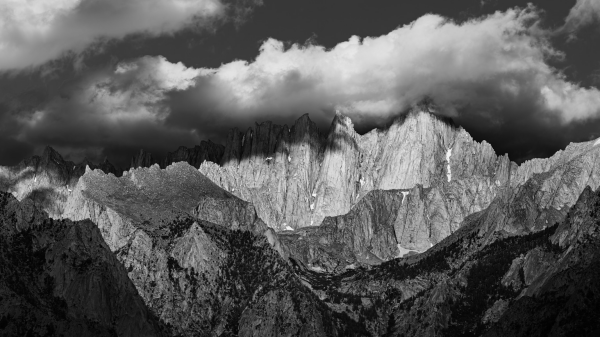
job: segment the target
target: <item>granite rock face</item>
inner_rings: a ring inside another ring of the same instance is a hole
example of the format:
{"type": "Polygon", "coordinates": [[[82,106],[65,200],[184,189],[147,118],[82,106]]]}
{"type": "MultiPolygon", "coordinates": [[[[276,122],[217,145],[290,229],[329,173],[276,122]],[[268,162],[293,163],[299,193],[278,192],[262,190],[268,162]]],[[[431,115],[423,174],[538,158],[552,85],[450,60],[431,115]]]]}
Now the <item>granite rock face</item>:
{"type": "Polygon", "coordinates": [[[94,164],[86,159],[82,162],[77,164],[70,161],[65,161],[60,154],[50,147],[46,147],[41,156],[34,156],[29,160],[24,161],[13,167],[0,167],[0,190],[12,193],[19,200],[29,198],[33,200],[52,217],[59,219],[64,209],[64,203],[81,176],[85,171],[86,166],[108,173],[117,174],[116,168],[106,160],[100,164],[94,164]]]}
{"type": "Polygon", "coordinates": [[[330,271],[354,264],[358,256],[370,256],[363,263],[388,260],[390,255],[382,256],[379,248],[359,249],[354,243],[370,241],[369,232],[359,230],[363,224],[346,223],[342,226],[356,226],[343,230],[354,236],[342,235],[331,242],[331,226],[320,229],[315,226],[326,226],[327,219],[362,212],[361,201],[372,191],[402,190],[403,202],[395,208],[394,233],[395,242],[387,241],[387,251],[400,251],[402,255],[412,252],[423,252],[441,241],[460,227],[466,217],[485,210],[486,224],[480,230],[493,233],[500,229],[520,234],[541,230],[564,218],[566,212],[586,186],[598,187],[597,157],[599,147],[595,142],[572,144],[549,159],[537,159],[517,165],[506,156],[497,156],[489,144],[476,142],[464,129],[454,126],[450,121],[432,114],[432,106],[418,105],[406,115],[397,119],[387,128],[360,135],[355,132],[351,120],[337,113],[325,138],[305,115],[291,128],[262,123],[244,134],[234,130],[230,135],[221,165],[206,161],[199,170],[223,188],[255,205],[258,215],[269,226],[278,231],[298,230],[295,234],[283,233],[287,243],[303,262],[313,265],[319,257],[324,259],[319,267],[330,271]],[[291,150],[299,147],[305,150],[301,155],[291,150]],[[304,130],[301,137],[294,136],[299,130],[304,130]]]}
{"type": "Polygon", "coordinates": [[[362,136],[356,133],[350,119],[340,114],[336,115],[326,136],[321,133],[305,114],[291,128],[276,126],[269,123],[261,124],[243,134],[234,129],[230,134],[221,165],[206,161],[199,170],[220,186],[243,199],[253,203],[260,218],[277,231],[320,225],[326,217],[346,214],[371,190],[410,190],[414,193],[408,199],[422,199],[421,212],[404,215],[410,220],[406,228],[398,228],[397,232],[427,231],[417,239],[402,239],[403,248],[423,251],[456,229],[466,215],[485,209],[501,187],[507,184],[516,165],[504,157],[497,157],[489,144],[475,142],[463,129],[455,127],[449,121],[431,114],[425,106],[420,106],[397,120],[386,130],[374,130],[362,136]]]}
{"type": "Polygon", "coordinates": [[[242,133],[235,128],[229,134],[220,166],[211,162],[206,162],[200,166],[200,171],[220,186],[241,198],[253,203],[260,218],[276,230],[298,227],[297,223],[311,223],[311,205],[314,201],[313,193],[320,168],[323,149],[324,136],[319,131],[317,127],[305,114],[290,129],[287,125],[279,126],[268,122],[257,124],[255,128],[242,133]]]}
{"type": "Polygon", "coordinates": [[[210,141],[201,141],[200,145],[193,148],[179,147],[176,151],[167,153],[167,155],[161,166],[163,168],[168,166],[171,164],[179,162],[185,162],[198,169],[203,162],[208,161],[218,163],[221,161],[225,150],[223,145],[217,144],[210,141]]]}
{"type": "Polygon", "coordinates": [[[403,203],[403,191],[394,190],[386,191],[379,190],[368,193],[348,214],[332,217],[326,217],[320,226],[306,227],[293,231],[278,232],[281,241],[289,250],[292,256],[313,270],[341,272],[352,266],[378,264],[382,262],[400,256],[400,251],[397,244],[394,228],[398,213],[403,203]]]}
{"type": "Polygon", "coordinates": [[[175,163],[162,170],[157,164],[147,168],[131,169],[123,173],[122,177],[106,174],[99,170],[87,170],[80,180],[65,204],[63,216],[72,220],[91,219],[99,227],[111,249],[115,251],[123,247],[140,225],[149,224],[162,227],[186,217],[194,217],[200,220],[210,221],[236,229],[241,227],[263,233],[267,228],[257,217],[252,205],[223,190],[187,163],[175,163]]]}
{"type": "MultiPolygon", "coordinates": [[[[38,269],[23,269],[0,285],[14,285],[15,276],[40,301],[39,310],[18,314],[24,322],[39,321],[36,332],[47,333],[46,322],[59,321],[58,331],[87,333],[88,317],[86,306],[102,314],[92,320],[104,329],[126,329],[178,335],[308,336],[483,335],[594,335],[600,329],[598,274],[600,267],[600,195],[599,148],[599,141],[572,144],[549,159],[528,161],[519,166],[496,154],[487,143],[477,143],[463,130],[430,113],[430,106],[422,105],[384,129],[358,136],[348,118],[338,114],[326,136],[305,115],[291,127],[262,123],[244,133],[233,129],[223,150],[178,150],[169,157],[178,164],[129,169],[120,177],[90,168],[74,175],[51,151],[35,167],[52,167],[52,174],[28,176],[27,166],[1,181],[24,200],[4,203],[11,212],[1,234],[21,256],[34,256],[23,265],[35,265],[43,245],[59,242],[46,256],[44,271],[54,279],[66,275],[52,291],[79,310],[64,319],[45,309],[53,298],[42,291],[38,269]],[[68,186],[58,208],[37,201],[22,190],[38,177],[46,186],[68,186]],[[32,233],[33,223],[46,223],[36,230],[35,241],[15,241],[20,232],[32,233]],[[54,217],[81,220],[76,227],[68,221],[49,221],[41,210],[51,210],[54,217]],[[70,289],[84,289],[95,300],[84,304],[70,289]],[[83,283],[73,283],[71,267],[84,272],[83,283]],[[109,279],[87,273],[88,260],[109,279]],[[130,307],[116,308],[118,296],[126,298],[130,307]],[[129,286],[113,266],[125,268],[129,286]],[[127,316],[125,324],[110,315],[127,316]],[[68,262],[55,262],[65,252],[68,262]],[[205,159],[220,157],[220,165],[205,159]],[[114,282],[123,285],[112,291],[114,282]],[[130,295],[133,286],[139,297],[130,295]]],[[[17,254],[1,248],[7,272],[18,264],[17,254]]],[[[0,328],[16,329],[5,316],[0,316],[0,328]]],[[[139,163],[152,163],[148,155],[141,153],[139,163]]]]}
{"type": "Polygon", "coordinates": [[[119,178],[96,170],[88,170],[82,177],[67,203],[64,216],[74,219],[91,219],[96,223],[108,245],[128,271],[128,275],[146,304],[157,317],[177,335],[190,336],[200,335],[309,336],[331,336],[364,335],[364,330],[350,319],[337,316],[314,295],[295,275],[286,261],[289,255],[273,230],[266,226],[257,216],[253,206],[219,187],[187,163],[175,163],[162,170],[156,165],[149,168],[132,169],[119,178]]]}
{"type": "MultiPolygon", "coordinates": [[[[318,256],[326,259],[319,268],[331,270],[349,266],[359,260],[366,264],[384,261],[402,254],[423,252],[457,230],[466,216],[486,209],[499,192],[511,186],[511,176],[519,168],[505,156],[496,156],[490,144],[475,142],[466,131],[453,125],[451,121],[431,114],[429,106],[420,105],[404,116],[399,117],[386,129],[372,131],[362,136],[356,133],[350,119],[340,114],[336,115],[327,134],[323,135],[305,114],[290,128],[269,123],[258,124],[244,133],[234,130],[230,133],[221,164],[206,162],[200,166],[200,171],[220,186],[241,198],[254,204],[258,215],[266,224],[277,231],[299,230],[297,234],[282,234],[293,251],[301,253],[300,260],[312,264],[318,256]],[[361,249],[354,243],[371,241],[368,232],[360,231],[358,221],[342,225],[353,226],[343,230],[354,235],[345,235],[332,241],[320,238],[333,227],[319,229],[314,226],[326,226],[327,219],[362,212],[361,203],[371,191],[395,191],[402,190],[402,201],[386,212],[393,218],[393,235],[386,238],[386,248],[361,249]],[[319,242],[337,242],[326,249],[319,242]],[[292,242],[292,238],[307,238],[301,242],[292,242]],[[334,247],[351,251],[333,251],[334,247]]],[[[532,170],[520,170],[519,179],[526,179],[532,170]]]]}
{"type": "Polygon", "coordinates": [[[545,162],[540,160],[535,160],[537,167],[542,167],[547,171],[536,173],[530,169],[531,164],[527,162],[517,168],[512,176],[516,181],[498,195],[486,210],[477,216],[482,224],[479,234],[490,237],[493,233],[500,231],[517,234],[523,234],[541,230],[561,221],[565,218],[567,212],[576,202],[586,187],[597,189],[600,185],[600,148],[595,141],[580,143],[571,143],[564,151],[560,151],[545,162]],[[528,176],[524,183],[518,183],[528,176]]]}
{"type": "Polygon", "coordinates": [[[186,162],[192,166],[198,168],[203,162],[208,161],[219,163],[223,157],[224,150],[224,146],[213,142],[209,140],[210,141],[201,141],[200,145],[198,145],[192,148],[181,146],[176,150],[172,152],[168,152],[165,158],[161,160],[155,157],[150,153],[141,148],[139,153],[132,157],[131,161],[130,168],[145,168],[150,167],[155,164],[159,164],[161,168],[165,168],[174,163],[182,162],[186,162]]]}
{"type": "MultiPolygon", "coordinates": [[[[333,269],[352,265],[358,256],[369,257],[364,263],[384,261],[396,255],[381,255],[382,250],[397,252],[401,255],[425,251],[458,229],[468,215],[485,210],[488,217],[487,230],[493,234],[498,226],[515,233],[541,229],[561,219],[586,185],[597,187],[596,158],[596,145],[589,143],[572,144],[549,159],[527,161],[518,167],[505,156],[497,156],[489,144],[475,142],[466,131],[453,125],[450,121],[432,114],[432,107],[422,103],[383,130],[374,130],[364,135],[357,134],[349,118],[337,113],[327,134],[322,134],[306,114],[291,127],[275,125],[266,121],[243,133],[235,129],[231,131],[225,147],[209,142],[203,142],[192,150],[182,147],[168,155],[162,166],[166,167],[171,161],[184,161],[193,166],[215,183],[233,195],[253,204],[258,218],[277,232],[305,228],[294,237],[320,238],[319,230],[312,227],[324,225],[325,219],[360,211],[360,201],[373,191],[403,191],[402,203],[397,207],[393,226],[395,242],[386,237],[386,248],[360,248],[353,243],[370,241],[369,233],[355,228],[346,229],[353,237],[344,234],[342,247],[352,247],[351,253],[332,252],[326,265],[333,269]],[[522,217],[536,220],[520,228],[516,227],[522,217]]],[[[65,204],[77,180],[70,177],[70,185],[61,187],[65,179],[55,179],[48,184],[40,177],[41,186],[33,195],[53,217],[72,216],[65,212],[65,204]],[[42,184],[55,186],[46,190],[42,184]]],[[[24,198],[31,182],[14,173],[5,185],[18,186],[8,189],[20,199],[24,198]]],[[[133,166],[147,166],[157,161],[142,150],[132,161],[133,166]]],[[[306,245],[312,239],[298,244],[286,241],[294,247],[318,247],[312,244],[306,245]]],[[[325,250],[311,250],[313,258],[298,257],[306,263],[325,250]]],[[[343,226],[354,226],[353,222],[343,226]]],[[[228,207],[214,207],[222,210],[228,207]]]]}
{"type": "Polygon", "coordinates": [[[486,227],[484,218],[476,215],[467,218],[461,228],[424,253],[390,261],[372,267],[352,269],[340,274],[332,274],[307,268],[301,262],[296,265],[296,272],[329,307],[358,321],[374,336],[529,336],[570,335],[595,336],[600,330],[600,287],[596,281],[600,270],[600,189],[594,192],[588,187],[583,191],[573,207],[566,211],[566,216],[559,222],[543,229],[513,234],[498,228],[491,236],[481,229],[486,227]]]}
{"type": "Polygon", "coordinates": [[[149,167],[153,165],[158,163],[157,159],[150,153],[146,151],[142,148],[139,153],[136,155],[132,157],[131,161],[130,168],[140,168],[149,167]]]}
{"type": "Polygon", "coordinates": [[[5,336],[22,335],[49,336],[53,335],[72,336],[168,336],[168,331],[148,309],[129,278],[125,269],[108,248],[96,226],[88,220],[80,222],[72,222],[68,220],[56,221],[50,219],[28,199],[20,203],[12,195],[2,192],[0,198],[0,320],[0,334],[5,336]]]}

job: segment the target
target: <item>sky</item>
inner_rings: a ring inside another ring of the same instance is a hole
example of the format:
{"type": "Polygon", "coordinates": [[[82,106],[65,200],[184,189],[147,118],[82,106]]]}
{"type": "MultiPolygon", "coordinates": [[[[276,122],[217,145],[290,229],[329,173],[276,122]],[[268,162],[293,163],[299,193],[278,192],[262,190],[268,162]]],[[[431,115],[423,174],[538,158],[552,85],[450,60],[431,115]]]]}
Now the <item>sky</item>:
{"type": "Polygon", "coordinates": [[[337,109],[351,117],[359,133],[384,126],[426,97],[442,107],[438,111],[465,128],[476,140],[489,142],[498,154],[506,153],[516,162],[539,157],[548,157],[571,142],[586,141],[600,136],[600,0],[522,1],[482,0],[421,0],[416,2],[383,0],[0,0],[0,165],[11,165],[40,152],[48,144],[75,162],[86,157],[94,161],[108,160],[125,169],[132,155],[143,148],[158,157],[181,146],[194,146],[207,138],[223,144],[230,127],[246,128],[265,120],[290,124],[306,113],[326,131],[337,109]]]}

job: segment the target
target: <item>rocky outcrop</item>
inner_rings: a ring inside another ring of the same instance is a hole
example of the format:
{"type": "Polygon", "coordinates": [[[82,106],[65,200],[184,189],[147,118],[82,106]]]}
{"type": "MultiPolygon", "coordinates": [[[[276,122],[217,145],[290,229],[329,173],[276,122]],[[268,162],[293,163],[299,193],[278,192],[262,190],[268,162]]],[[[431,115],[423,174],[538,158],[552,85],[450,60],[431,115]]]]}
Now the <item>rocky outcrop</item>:
{"type": "Polygon", "coordinates": [[[12,193],[19,201],[29,197],[52,217],[59,219],[64,210],[64,203],[81,176],[85,171],[85,167],[88,166],[94,169],[99,169],[107,173],[117,174],[115,167],[106,160],[98,165],[93,163],[86,159],[78,164],[64,160],[60,154],[50,147],[46,147],[41,156],[34,156],[30,159],[24,161],[13,167],[0,167],[0,190],[12,193]]]}
{"type": "Polygon", "coordinates": [[[260,217],[271,227],[277,230],[295,229],[320,224],[325,217],[346,214],[364,196],[372,190],[414,189],[418,184],[425,190],[432,204],[424,208],[421,217],[425,218],[425,209],[440,209],[438,220],[432,221],[435,235],[426,235],[419,238],[419,242],[406,249],[425,249],[455,230],[465,216],[487,207],[501,186],[507,184],[516,165],[510,163],[507,157],[497,157],[488,143],[476,143],[463,129],[455,127],[449,121],[431,114],[426,107],[418,106],[408,114],[397,119],[385,130],[374,130],[362,136],[356,133],[350,119],[340,114],[336,115],[325,139],[306,115],[300,118],[292,128],[275,126],[269,123],[261,124],[243,134],[235,130],[230,133],[221,165],[206,162],[199,168],[205,175],[228,191],[254,204],[260,217]]]}
{"type": "Polygon", "coordinates": [[[347,318],[334,316],[332,311],[324,305],[302,284],[286,261],[289,255],[274,232],[259,219],[252,205],[223,190],[187,163],[175,163],[162,170],[156,165],[149,168],[132,169],[119,178],[96,170],[88,170],[82,177],[67,204],[65,215],[72,219],[89,218],[96,222],[107,243],[128,270],[128,275],[146,304],[160,320],[172,328],[175,334],[186,336],[205,335],[265,335],[322,336],[363,335],[365,330],[351,328],[355,323],[347,318]],[[278,324],[283,319],[285,326],[278,324]]]}
{"type": "Polygon", "coordinates": [[[154,158],[152,154],[148,152],[143,149],[141,149],[139,153],[132,157],[131,161],[130,168],[140,168],[149,167],[153,165],[158,163],[157,159],[154,158]]]}
{"type": "Polygon", "coordinates": [[[371,191],[347,214],[334,217],[326,217],[321,226],[306,227],[293,231],[284,231],[279,233],[280,240],[289,249],[292,256],[314,270],[320,271],[339,272],[349,268],[364,264],[369,265],[376,264],[399,256],[400,252],[398,248],[394,228],[398,212],[403,203],[403,191],[379,191],[371,191]]]}
{"type": "Polygon", "coordinates": [[[34,206],[29,198],[21,204],[9,193],[0,193],[0,334],[7,336],[19,335],[106,336],[166,336],[169,332],[148,309],[127,275],[125,268],[117,260],[103,240],[97,227],[89,221],[73,222],[68,220],[54,221],[34,206]]]}
{"type": "Polygon", "coordinates": [[[136,155],[131,158],[130,168],[143,168],[150,167],[155,164],[160,164],[160,168],[165,168],[174,163],[182,162],[186,162],[192,166],[198,168],[203,162],[208,161],[216,163],[221,162],[225,150],[223,145],[217,144],[210,141],[201,141],[200,145],[198,145],[192,148],[181,146],[176,150],[172,152],[168,152],[165,158],[162,161],[155,157],[149,152],[142,149],[136,155]]]}
{"type": "Polygon", "coordinates": [[[161,167],[166,167],[173,163],[181,162],[185,162],[198,169],[202,163],[206,161],[217,163],[221,162],[225,150],[223,145],[217,144],[210,141],[201,141],[200,145],[193,148],[179,147],[176,151],[167,153],[167,155],[161,167]]]}
{"type": "Polygon", "coordinates": [[[186,336],[214,335],[275,336],[281,335],[298,336],[330,336],[365,335],[363,328],[351,329],[354,324],[350,319],[335,316],[331,310],[324,305],[301,283],[287,264],[270,246],[266,237],[255,235],[247,231],[233,230],[205,222],[177,223],[180,232],[171,236],[149,235],[145,232],[138,232],[129,246],[120,249],[118,256],[131,271],[129,275],[147,303],[160,318],[175,328],[176,333],[186,336]]]}
{"type": "Polygon", "coordinates": [[[298,227],[297,223],[311,223],[311,205],[314,201],[313,192],[319,171],[323,148],[324,137],[308,116],[304,114],[290,129],[287,125],[278,126],[268,122],[259,124],[243,133],[234,128],[229,134],[221,166],[211,162],[206,162],[200,166],[200,171],[220,186],[241,198],[253,203],[260,218],[275,230],[298,227]]]}
{"type": "MultiPolygon", "coordinates": [[[[295,252],[309,252],[312,257],[302,253],[297,258],[312,265],[317,255],[324,259],[321,264],[325,269],[351,265],[364,251],[352,247],[351,252],[333,251],[315,243],[328,229],[318,230],[311,227],[322,225],[327,217],[349,214],[370,191],[402,189],[405,202],[397,208],[394,229],[396,242],[390,241],[387,250],[399,249],[404,253],[425,251],[458,229],[466,217],[485,210],[479,217],[487,224],[481,228],[493,233],[500,229],[519,233],[540,230],[562,219],[568,207],[572,206],[585,186],[597,187],[596,146],[590,143],[572,144],[549,159],[528,161],[519,167],[506,156],[497,156],[489,144],[476,142],[464,129],[454,126],[451,121],[432,115],[430,106],[419,105],[406,115],[395,120],[386,130],[374,130],[362,136],[355,133],[351,120],[337,113],[325,140],[321,137],[306,115],[292,128],[278,127],[266,122],[242,134],[234,130],[230,135],[221,166],[206,161],[199,169],[216,183],[236,195],[255,204],[259,215],[267,224],[278,231],[305,228],[294,235],[286,233],[286,242],[295,252]],[[289,139],[284,136],[299,129],[312,137],[313,141],[300,137],[300,144],[307,144],[311,155],[299,157],[289,152],[289,139]],[[311,238],[297,243],[290,242],[291,238],[311,238]]],[[[357,242],[370,240],[360,231],[354,231],[356,235],[341,245],[347,249],[357,242]]]]}
{"type": "MultiPolygon", "coordinates": [[[[457,230],[467,216],[485,210],[479,217],[487,224],[481,229],[493,233],[500,229],[515,233],[541,229],[560,220],[586,185],[597,187],[595,167],[596,146],[591,143],[572,144],[549,159],[529,161],[518,167],[505,156],[497,157],[489,144],[475,142],[466,131],[453,125],[449,120],[433,115],[431,106],[421,104],[383,130],[374,130],[362,136],[356,133],[350,119],[338,113],[327,135],[322,134],[305,114],[292,127],[278,126],[268,122],[259,124],[243,133],[235,129],[230,132],[225,149],[208,141],[193,149],[181,148],[170,154],[165,162],[181,160],[199,168],[207,177],[230,193],[254,205],[258,218],[277,231],[321,225],[325,218],[348,214],[370,191],[402,189],[404,201],[397,210],[394,232],[396,242],[390,241],[387,250],[398,249],[403,252],[423,252],[457,230]]],[[[56,218],[63,216],[65,201],[73,188],[39,190],[37,199],[45,200],[47,210],[56,218]]],[[[142,150],[132,164],[148,165],[156,160],[142,150]]],[[[353,242],[365,242],[371,240],[360,231],[355,231],[355,237],[344,243],[344,247],[354,247],[353,242]]],[[[362,250],[352,250],[354,257],[363,254],[362,250]]],[[[342,265],[352,265],[336,259],[342,265]]],[[[107,211],[107,218],[115,218],[107,211]]]]}
{"type": "Polygon", "coordinates": [[[600,293],[597,281],[600,259],[600,189],[594,192],[588,186],[559,223],[541,229],[512,234],[498,227],[491,236],[486,233],[484,221],[477,215],[469,216],[458,230],[424,253],[390,261],[368,268],[359,268],[335,275],[297,265],[296,272],[330,308],[362,322],[365,328],[374,336],[406,335],[431,336],[479,335],[490,336],[573,335],[594,336],[600,328],[599,311],[600,293]]]}
{"type": "Polygon", "coordinates": [[[131,169],[123,173],[122,177],[106,174],[99,170],[88,170],[81,178],[66,202],[63,217],[75,220],[90,219],[99,227],[111,249],[115,251],[124,246],[136,230],[142,228],[147,231],[159,230],[182,218],[193,217],[226,226],[253,230],[260,233],[268,228],[257,217],[252,205],[223,190],[187,163],[177,163],[162,169],[156,164],[148,168],[131,169]]]}
{"type": "MultiPolygon", "coordinates": [[[[88,168],[66,195],[58,216],[94,221],[108,248],[116,255],[148,310],[178,335],[310,336],[389,335],[530,335],[538,330],[545,334],[591,334],[599,330],[597,272],[600,268],[598,230],[600,201],[598,162],[600,147],[594,142],[572,144],[549,159],[529,161],[520,166],[494,154],[489,144],[475,142],[465,131],[430,113],[428,106],[420,106],[385,129],[358,136],[348,118],[338,114],[325,137],[305,115],[290,128],[263,123],[246,132],[232,131],[219,164],[204,161],[198,170],[188,163],[198,157],[187,149],[172,157],[185,160],[162,169],[157,165],[129,170],[121,177],[88,168]]],[[[14,225],[2,229],[10,237],[44,216],[40,211],[29,211],[36,203],[28,198],[12,216],[14,225]]],[[[82,245],[99,243],[97,239],[78,232],[67,240],[82,245]]],[[[100,305],[99,312],[110,311],[115,302],[103,302],[92,290],[81,285],[100,305]]],[[[57,169],[55,175],[44,178],[50,184],[63,184],[69,175],[57,169]]],[[[74,274],[61,265],[54,277],[74,274]]],[[[53,320],[55,314],[42,311],[43,322],[53,320]]],[[[21,275],[30,289],[40,285],[21,275]]],[[[49,152],[47,166],[59,161],[49,152]]],[[[29,256],[32,251],[25,247],[18,255],[29,256]]],[[[77,256],[87,257],[88,251],[75,250],[77,256]]],[[[83,221],[80,230],[87,231],[91,224],[83,221]]],[[[72,255],[73,266],[85,264],[72,255]]],[[[66,222],[55,222],[60,232],[66,222]]],[[[0,328],[9,320],[0,316],[0,328]]],[[[107,315],[98,319],[108,325],[107,315]]],[[[6,248],[2,253],[15,259],[6,248]]],[[[101,257],[104,250],[92,253],[101,257]]]]}
{"type": "Polygon", "coordinates": [[[556,249],[550,252],[537,248],[528,252],[523,269],[527,285],[498,321],[486,332],[485,336],[502,336],[508,334],[516,336],[547,335],[570,335],[593,336],[600,331],[599,307],[600,299],[600,287],[594,280],[598,279],[600,268],[600,228],[598,228],[600,211],[600,191],[593,192],[589,187],[582,194],[576,204],[569,212],[565,221],[560,224],[550,239],[556,249]]]}

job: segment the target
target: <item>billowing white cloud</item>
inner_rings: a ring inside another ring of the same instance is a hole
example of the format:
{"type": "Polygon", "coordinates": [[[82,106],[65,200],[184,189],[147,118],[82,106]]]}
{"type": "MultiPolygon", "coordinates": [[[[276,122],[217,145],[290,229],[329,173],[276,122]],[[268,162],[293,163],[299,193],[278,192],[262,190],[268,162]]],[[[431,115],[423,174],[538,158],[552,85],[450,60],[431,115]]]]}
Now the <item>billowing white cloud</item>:
{"type": "Polygon", "coordinates": [[[0,71],[38,65],[61,56],[67,52],[80,52],[92,44],[108,39],[121,38],[129,34],[140,33],[151,35],[169,34],[193,24],[223,15],[224,7],[220,0],[0,0],[0,71]]]}
{"type": "Polygon", "coordinates": [[[577,0],[577,2],[573,8],[571,9],[569,14],[565,20],[565,24],[563,28],[570,33],[574,33],[582,27],[600,20],[600,1],[596,0],[577,0]]]}
{"type": "Polygon", "coordinates": [[[549,58],[562,56],[549,45],[545,32],[539,30],[535,24],[538,18],[534,8],[522,10],[510,10],[459,24],[436,15],[426,15],[383,36],[362,38],[355,36],[329,50],[317,45],[283,47],[285,43],[272,39],[264,42],[256,59],[252,62],[237,61],[223,65],[217,69],[206,69],[196,88],[191,90],[199,105],[205,106],[198,111],[217,110],[220,114],[255,115],[296,114],[300,112],[319,114],[326,110],[340,109],[356,119],[384,119],[400,112],[427,95],[450,109],[474,104],[484,109],[494,109],[503,104],[527,99],[539,107],[539,112],[556,116],[565,122],[598,116],[600,108],[600,92],[594,88],[583,88],[569,82],[545,61],[549,58]]]}

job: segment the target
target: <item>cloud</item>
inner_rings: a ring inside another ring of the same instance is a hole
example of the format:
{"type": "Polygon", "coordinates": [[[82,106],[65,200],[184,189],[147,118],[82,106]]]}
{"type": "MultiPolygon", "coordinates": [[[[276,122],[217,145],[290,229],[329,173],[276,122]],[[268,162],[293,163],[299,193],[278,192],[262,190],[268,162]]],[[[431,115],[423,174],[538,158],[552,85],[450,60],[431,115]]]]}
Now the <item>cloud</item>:
{"type": "Polygon", "coordinates": [[[229,1],[215,0],[37,0],[33,1],[13,0],[1,0],[0,5],[0,71],[36,66],[70,53],[80,53],[90,47],[101,48],[103,43],[112,39],[119,39],[131,34],[139,34],[154,36],[174,33],[182,29],[209,24],[215,20],[223,19],[227,15],[232,15],[234,20],[239,20],[253,5],[254,1],[242,1],[240,6],[229,1]]]}
{"type": "Polygon", "coordinates": [[[121,63],[113,68],[102,69],[88,76],[68,89],[68,95],[57,96],[35,108],[30,113],[18,115],[13,122],[18,133],[14,138],[24,143],[43,144],[53,144],[65,154],[80,158],[84,155],[97,159],[116,149],[120,151],[131,152],[141,148],[157,149],[162,151],[171,150],[174,143],[193,144],[200,141],[198,135],[185,128],[170,128],[163,122],[171,111],[161,103],[167,92],[174,92],[188,89],[195,84],[195,78],[203,73],[203,70],[191,69],[180,63],[171,63],[162,57],[143,57],[131,63],[121,63]]]}
{"type": "Polygon", "coordinates": [[[571,34],[575,33],[581,28],[587,25],[591,24],[600,20],[600,1],[594,0],[577,0],[575,6],[571,9],[569,14],[565,20],[565,24],[560,31],[565,31],[571,34]]]}
{"type": "Polygon", "coordinates": [[[469,105],[488,110],[526,99],[536,106],[539,114],[560,119],[563,123],[598,117],[600,94],[595,88],[583,88],[566,80],[564,76],[545,62],[550,58],[561,58],[561,53],[553,49],[546,38],[547,34],[537,28],[538,17],[534,8],[522,10],[514,9],[459,24],[436,15],[426,15],[383,36],[362,38],[354,36],[329,50],[317,45],[293,45],[286,49],[283,42],[271,39],[264,42],[257,57],[253,62],[237,61],[223,65],[217,69],[204,69],[197,86],[189,90],[195,104],[201,107],[200,111],[217,115],[232,115],[238,118],[274,115],[295,115],[302,112],[311,112],[318,115],[340,109],[358,121],[385,120],[396,115],[417,101],[427,96],[453,110],[469,105]]]}
{"type": "Polygon", "coordinates": [[[58,145],[75,152],[84,149],[97,149],[97,153],[123,153],[141,148],[164,153],[181,145],[193,145],[206,138],[219,139],[231,125],[247,126],[256,121],[269,120],[288,123],[305,112],[322,125],[329,122],[336,108],[349,115],[359,127],[382,125],[425,97],[431,98],[444,107],[443,113],[454,117],[476,135],[484,135],[501,153],[513,151],[522,157],[548,154],[548,148],[555,150],[579,134],[571,126],[581,124],[594,125],[600,115],[600,92],[595,88],[585,88],[570,82],[556,69],[549,65],[548,60],[564,56],[549,43],[550,33],[539,29],[536,8],[521,9],[514,9],[471,20],[460,24],[437,15],[426,15],[383,36],[362,38],[354,36],[330,49],[315,44],[289,45],[274,39],[264,41],[254,61],[234,61],[215,68],[190,68],[181,63],[172,63],[162,57],[145,57],[96,72],[72,87],[66,97],[58,97],[29,114],[19,117],[17,140],[24,143],[58,145]]]}

